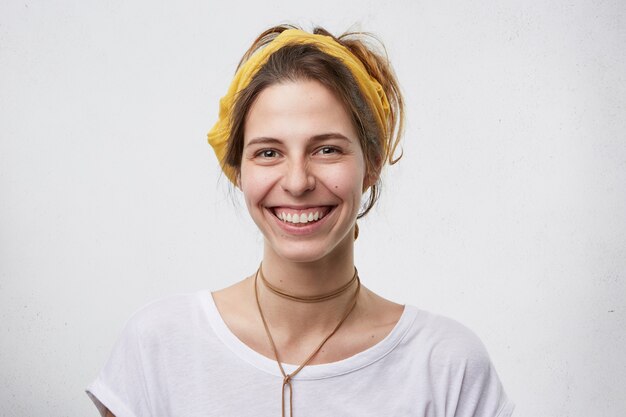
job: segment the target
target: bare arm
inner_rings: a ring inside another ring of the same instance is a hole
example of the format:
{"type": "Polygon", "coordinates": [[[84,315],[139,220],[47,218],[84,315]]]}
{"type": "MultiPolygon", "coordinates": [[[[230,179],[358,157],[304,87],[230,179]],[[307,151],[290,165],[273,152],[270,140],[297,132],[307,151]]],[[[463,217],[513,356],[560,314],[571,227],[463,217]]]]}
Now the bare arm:
{"type": "Polygon", "coordinates": [[[113,415],[107,408],[106,412],[105,417],[115,417],[115,415],[113,415]]]}

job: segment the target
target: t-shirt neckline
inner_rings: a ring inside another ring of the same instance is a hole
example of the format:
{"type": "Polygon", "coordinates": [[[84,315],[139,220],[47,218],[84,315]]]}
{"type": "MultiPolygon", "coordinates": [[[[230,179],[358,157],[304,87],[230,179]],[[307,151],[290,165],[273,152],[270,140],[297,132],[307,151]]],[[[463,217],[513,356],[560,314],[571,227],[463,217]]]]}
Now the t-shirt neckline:
{"type": "MultiPolygon", "coordinates": [[[[369,348],[345,359],[325,364],[309,365],[303,368],[293,379],[310,380],[328,378],[346,374],[361,369],[374,363],[391,353],[403,339],[411,327],[418,313],[418,308],[406,304],[400,318],[389,334],[381,341],[369,348]]],[[[282,375],[275,360],[268,358],[254,350],[240,340],[227,326],[220,314],[210,291],[202,291],[198,293],[199,301],[203,308],[213,332],[230,351],[244,361],[258,369],[281,378],[282,375]]],[[[297,369],[297,365],[283,363],[283,367],[286,373],[290,374],[297,369]]]]}

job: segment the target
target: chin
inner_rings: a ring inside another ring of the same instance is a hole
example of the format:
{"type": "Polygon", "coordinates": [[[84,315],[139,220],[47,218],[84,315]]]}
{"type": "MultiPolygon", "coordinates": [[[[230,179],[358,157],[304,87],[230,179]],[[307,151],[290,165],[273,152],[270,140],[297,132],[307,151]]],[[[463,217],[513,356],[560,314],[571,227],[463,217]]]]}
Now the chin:
{"type": "Polygon", "coordinates": [[[288,241],[273,242],[266,240],[266,251],[270,250],[279,258],[289,262],[302,263],[313,263],[326,259],[346,256],[347,252],[351,251],[354,239],[352,238],[351,229],[348,229],[342,239],[326,239],[314,242],[305,240],[297,241],[292,240],[288,241]]]}
{"type": "Polygon", "coordinates": [[[303,242],[299,243],[293,242],[293,244],[288,246],[284,244],[276,245],[268,243],[266,247],[266,251],[269,250],[274,253],[277,258],[288,262],[299,263],[311,263],[316,262],[331,254],[330,253],[327,248],[321,247],[317,245],[312,245],[308,242],[303,242]]]}

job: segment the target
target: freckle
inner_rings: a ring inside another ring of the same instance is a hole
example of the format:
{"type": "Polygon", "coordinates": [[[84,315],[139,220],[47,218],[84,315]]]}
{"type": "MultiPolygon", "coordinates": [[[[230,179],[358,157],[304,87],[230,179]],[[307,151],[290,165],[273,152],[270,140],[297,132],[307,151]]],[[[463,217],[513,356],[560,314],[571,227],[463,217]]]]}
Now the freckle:
{"type": "Polygon", "coordinates": [[[372,334],[371,337],[372,338],[376,337],[372,334]]]}
{"type": "Polygon", "coordinates": [[[336,184],[334,188],[337,189],[338,187],[336,184]]]}

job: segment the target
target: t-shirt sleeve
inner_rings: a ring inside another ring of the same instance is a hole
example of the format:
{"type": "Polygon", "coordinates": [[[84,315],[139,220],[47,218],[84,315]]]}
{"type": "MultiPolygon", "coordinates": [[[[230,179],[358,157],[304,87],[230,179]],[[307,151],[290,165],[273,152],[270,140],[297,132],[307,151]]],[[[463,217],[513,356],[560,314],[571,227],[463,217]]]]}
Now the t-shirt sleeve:
{"type": "Polygon", "coordinates": [[[462,377],[456,391],[457,397],[454,417],[508,417],[512,415],[514,406],[507,396],[495,369],[483,345],[478,340],[479,345],[467,360],[459,373],[462,377]]]}
{"type": "Polygon", "coordinates": [[[484,345],[476,335],[464,326],[449,319],[441,319],[449,322],[444,327],[444,333],[432,352],[432,358],[436,364],[435,368],[436,372],[441,372],[438,379],[441,392],[445,392],[445,415],[451,417],[508,417],[512,415],[515,405],[510,401],[505,392],[492,362],[484,345]]]}
{"type": "Polygon", "coordinates": [[[140,329],[138,319],[135,315],[127,322],[106,363],[95,380],[90,384],[86,391],[102,415],[104,417],[107,408],[117,417],[143,417],[151,415],[148,394],[146,386],[144,352],[142,348],[140,329]]]}

